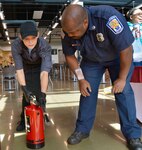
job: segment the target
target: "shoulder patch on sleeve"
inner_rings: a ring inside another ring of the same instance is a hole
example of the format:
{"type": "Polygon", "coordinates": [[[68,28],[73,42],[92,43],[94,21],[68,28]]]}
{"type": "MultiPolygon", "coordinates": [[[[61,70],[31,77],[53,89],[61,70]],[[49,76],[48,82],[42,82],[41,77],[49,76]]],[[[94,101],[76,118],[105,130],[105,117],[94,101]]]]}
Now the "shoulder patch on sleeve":
{"type": "Polygon", "coordinates": [[[106,25],[114,34],[118,34],[122,32],[124,28],[122,24],[118,18],[116,17],[118,16],[111,16],[108,21],[106,25]]]}

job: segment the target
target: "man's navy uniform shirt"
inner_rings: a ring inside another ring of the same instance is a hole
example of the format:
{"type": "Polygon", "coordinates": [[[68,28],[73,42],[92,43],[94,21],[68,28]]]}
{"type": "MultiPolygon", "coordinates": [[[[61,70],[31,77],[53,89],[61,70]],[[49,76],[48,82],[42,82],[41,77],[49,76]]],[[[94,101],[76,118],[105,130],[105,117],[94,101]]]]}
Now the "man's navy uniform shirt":
{"type": "Polygon", "coordinates": [[[111,61],[119,57],[119,53],[123,50],[127,48],[133,43],[134,39],[133,35],[128,26],[125,17],[113,7],[104,5],[99,5],[101,6],[97,6],[85,7],[88,13],[88,19],[89,23],[88,28],[86,32],[82,38],[78,40],[74,39],[73,39],[66,34],[62,38],[62,43],[63,51],[65,55],[74,55],[74,54],[76,50],[80,50],[82,55],[83,59],[85,59],[96,62],[102,62],[111,61]]]}
{"type": "Polygon", "coordinates": [[[28,71],[29,70],[33,68],[41,67],[40,68],[41,71],[45,71],[50,72],[51,66],[52,68],[51,53],[51,47],[47,42],[47,41],[40,37],[39,37],[36,45],[32,50],[30,54],[28,49],[24,44],[20,38],[17,38],[12,44],[12,53],[15,63],[16,70],[18,70],[23,69],[28,71]]]}

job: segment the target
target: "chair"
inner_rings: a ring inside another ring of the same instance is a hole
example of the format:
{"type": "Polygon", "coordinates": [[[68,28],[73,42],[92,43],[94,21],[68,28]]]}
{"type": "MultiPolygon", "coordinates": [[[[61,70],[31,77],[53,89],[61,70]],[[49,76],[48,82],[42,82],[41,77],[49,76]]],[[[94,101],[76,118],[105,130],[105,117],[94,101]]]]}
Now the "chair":
{"type": "Polygon", "coordinates": [[[65,65],[60,63],[54,63],[52,69],[53,79],[56,79],[65,80],[65,65]]]}
{"type": "Polygon", "coordinates": [[[13,66],[7,66],[9,67],[4,67],[2,70],[2,92],[5,91],[13,91],[18,89],[18,83],[16,78],[16,74],[15,67],[13,66]]]}

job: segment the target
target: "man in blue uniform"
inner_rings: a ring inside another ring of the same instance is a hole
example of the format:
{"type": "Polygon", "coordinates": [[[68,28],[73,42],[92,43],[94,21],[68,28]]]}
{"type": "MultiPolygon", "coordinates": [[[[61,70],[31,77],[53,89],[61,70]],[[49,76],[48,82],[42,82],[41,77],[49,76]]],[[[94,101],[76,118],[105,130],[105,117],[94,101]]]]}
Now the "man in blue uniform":
{"type": "MultiPolygon", "coordinates": [[[[35,22],[30,21],[26,21],[28,22],[23,23],[20,28],[20,37],[14,40],[12,44],[12,53],[15,64],[17,75],[18,80],[22,90],[23,90],[22,108],[21,119],[21,120],[16,129],[17,131],[21,131],[25,129],[24,111],[24,107],[30,104],[30,101],[31,97],[35,95],[39,105],[42,107],[44,112],[45,112],[46,98],[46,94],[48,83],[48,73],[49,73],[52,66],[51,59],[51,48],[49,44],[43,38],[39,37],[39,34],[35,24],[35,22]]],[[[46,112],[44,116],[45,118],[45,123],[49,123],[49,120],[46,114],[46,112]]]]}
{"type": "Polygon", "coordinates": [[[106,68],[108,69],[113,86],[112,90],[115,96],[117,109],[119,114],[120,120],[121,130],[127,141],[127,145],[130,150],[142,150],[141,135],[141,129],[137,123],[136,118],[136,114],[134,96],[132,89],[129,82],[132,74],[133,69],[132,60],[132,44],[134,39],[125,19],[117,10],[110,6],[104,6],[86,7],[86,8],[79,5],[70,5],[66,7],[63,13],[61,23],[63,32],[62,37],[62,43],[63,49],[67,62],[71,69],[76,75],[78,79],[80,91],[81,93],[79,110],[78,117],[75,130],[71,136],[67,140],[68,144],[78,144],[83,139],[88,137],[91,129],[93,125],[95,117],[97,100],[99,85],[106,68]],[[79,66],[78,61],[74,54],[76,50],[79,50],[82,56],[82,60],[79,66]]]}

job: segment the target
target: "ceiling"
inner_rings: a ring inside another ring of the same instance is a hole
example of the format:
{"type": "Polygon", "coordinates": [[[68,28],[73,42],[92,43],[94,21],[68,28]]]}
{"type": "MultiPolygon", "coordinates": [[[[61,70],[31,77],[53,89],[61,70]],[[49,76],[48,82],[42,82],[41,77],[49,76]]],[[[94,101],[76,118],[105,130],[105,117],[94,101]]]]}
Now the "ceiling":
{"type": "MultiPolygon", "coordinates": [[[[5,41],[7,41],[7,36],[5,33],[6,29],[8,31],[8,35],[10,39],[11,40],[15,39],[18,36],[19,32],[19,28],[20,24],[26,20],[35,20],[38,26],[41,37],[46,35],[48,39],[55,38],[60,38],[60,24],[56,27],[50,35],[51,36],[47,36],[47,32],[49,31],[51,26],[55,23],[56,19],[60,19],[59,18],[62,12],[66,5],[74,1],[72,0],[0,0],[1,4],[1,11],[3,11],[4,17],[5,15],[4,20],[0,20],[0,40],[5,41]],[[7,27],[8,28],[4,29],[2,23],[6,23],[7,27]]],[[[136,6],[142,3],[141,0],[91,0],[82,0],[84,3],[84,5],[93,5],[106,4],[111,5],[115,7],[124,13],[129,9],[134,6],[136,6]]]]}

